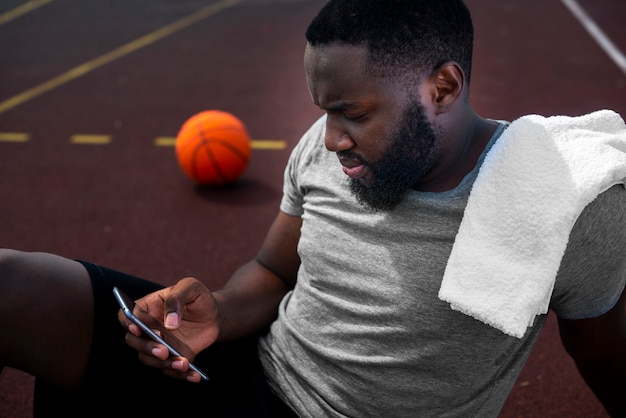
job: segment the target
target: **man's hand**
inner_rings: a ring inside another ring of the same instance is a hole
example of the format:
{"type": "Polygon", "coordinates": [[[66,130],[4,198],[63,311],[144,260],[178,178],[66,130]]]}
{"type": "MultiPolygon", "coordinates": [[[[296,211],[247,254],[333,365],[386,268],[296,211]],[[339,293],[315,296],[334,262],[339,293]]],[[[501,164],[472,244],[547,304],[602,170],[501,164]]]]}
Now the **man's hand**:
{"type": "Polygon", "coordinates": [[[217,321],[218,308],[211,291],[198,280],[194,278],[184,278],[175,285],[150,294],[136,301],[136,306],[134,312],[140,319],[156,329],[166,341],[176,348],[184,357],[173,357],[164,345],[147,338],[137,326],[133,324],[120,312],[118,317],[123,326],[127,329],[126,342],[129,346],[138,351],[139,360],[144,364],[153,367],[162,369],[165,374],[171,377],[188,380],[194,382],[200,382],[199,374],[189,369],[189,361],[193,361],[196,355],[215,341],[219,332],[217,321]]]}

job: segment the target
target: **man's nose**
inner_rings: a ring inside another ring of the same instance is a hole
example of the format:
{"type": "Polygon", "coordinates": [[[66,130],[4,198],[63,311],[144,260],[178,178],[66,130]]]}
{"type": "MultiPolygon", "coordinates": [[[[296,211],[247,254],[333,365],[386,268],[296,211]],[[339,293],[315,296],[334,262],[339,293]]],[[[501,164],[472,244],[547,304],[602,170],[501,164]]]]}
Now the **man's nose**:
{"type": "Polygon", "coordinates": [[[339,121],[329,115],[326,122],[326,129],[324,141],[325,147],[332,152],[337,152],[347,150],[354,146],[354,142],[350,136],[339,121]]]}

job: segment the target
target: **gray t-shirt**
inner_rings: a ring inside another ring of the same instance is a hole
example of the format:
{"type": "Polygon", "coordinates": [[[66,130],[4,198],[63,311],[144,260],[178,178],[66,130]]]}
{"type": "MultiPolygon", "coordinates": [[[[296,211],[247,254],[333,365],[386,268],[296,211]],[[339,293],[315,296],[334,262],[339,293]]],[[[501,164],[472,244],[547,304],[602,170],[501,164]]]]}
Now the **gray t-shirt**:
{"type": "MultiPolygon", "coordinates": [[[[439,193],[411,191],[394,211],[376,213],[364,209],[351,194],[348,179],[342,171],[335,154],[325,149],[323,144],[325,120],[322,116],[295,147],[285,172],[284,194],[280,209],[289,215],[302,216],[303,224],[298,249],[301,261],[297,285],[281,302],[278,317],[267,336],[260,341],[259,350],[266,374],[273,389],[302,417],[497,417],[545,321],[545,315],[539,317],[523,338],[517,339],[452,309],[438,298],[438,291],[471,188],[485,154],[508,125],[502,122],[475,169],[454,189],[439,193]]],[[[621,293],[626,279],[626,216],[622,208],[626,207],[626,191],[617,185],[588,206],[574,229],[553,294],[553,310],[568,319],[599,315],[612,307],[621,293]]]]}

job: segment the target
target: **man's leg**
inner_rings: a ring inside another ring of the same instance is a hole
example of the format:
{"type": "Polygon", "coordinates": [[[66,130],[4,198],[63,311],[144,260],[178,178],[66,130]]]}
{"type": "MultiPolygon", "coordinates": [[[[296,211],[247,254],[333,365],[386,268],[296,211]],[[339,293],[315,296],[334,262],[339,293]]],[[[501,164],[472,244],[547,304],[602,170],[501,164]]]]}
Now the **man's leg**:
{"type": "Polygon", "coordinates": [[[293,415],[271,394],[256,353],[256,337],[252,336],[237,342],[218,344],[199,354],[196,361],[201,368],[209,373],[211,379],[208,383],[194,384],[165,377],[161,371],[142,365],[137,358],[137,353],[124,343],[124,328],[117,321],[118,306],[112,294],[112,287],[117,285],[134,299],[158,289],[161,285],[88,263],[82,263],[48,254],[0,250],[0,326],[4,335],[0,340],[0,364],[22,370],[36,376],[34,411],[36,417],[85,417],[97,413],[104,416],[191,416],[200,413],[216,417],[230,418],[236,416],[273,418],[293,415]]]}
{"type": "Polygon", "coordinates": [[[0,249],[0,327],[2,334],[0,341],[0,365],[19,369],[59,386],[70,388],[80,382],[86,371],[90,352],[93,330],[93,299],[90,278],[82,264],[62,257],[43,253],[29,253],[0,249]]]}

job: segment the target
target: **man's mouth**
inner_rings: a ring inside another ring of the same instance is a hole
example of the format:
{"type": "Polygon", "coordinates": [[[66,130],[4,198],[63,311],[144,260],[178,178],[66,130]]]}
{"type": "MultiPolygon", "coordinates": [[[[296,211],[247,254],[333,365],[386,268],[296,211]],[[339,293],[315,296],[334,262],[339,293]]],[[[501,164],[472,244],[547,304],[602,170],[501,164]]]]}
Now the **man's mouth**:
{"type": "Polygon", "coordinates": [[[366,165],[360,159],[351,157],[338,156],[340,163],[345,174],[351,178],[355,179],[363,177],[365,174],[366,165]]]}

